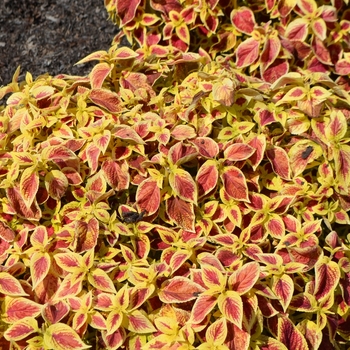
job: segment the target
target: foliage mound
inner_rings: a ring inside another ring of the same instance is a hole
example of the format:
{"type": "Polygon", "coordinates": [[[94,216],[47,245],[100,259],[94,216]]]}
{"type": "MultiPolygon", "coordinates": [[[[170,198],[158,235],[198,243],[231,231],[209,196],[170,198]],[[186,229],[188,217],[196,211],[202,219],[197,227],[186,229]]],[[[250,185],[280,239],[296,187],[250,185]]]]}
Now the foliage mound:
{"type": "Polygon", "coordinates": [[[0,107],[0,296],[1,307],[0,346],[13,349],[119,349],[257,349],[347,349],[350,344],[350,137],[348,125],[350,120],[350,47],[348,3],[342,0],[322,3],[311,0],[248,1],[136,0],[107,0],[105,4],[110,16],[122,29],[109,50],[93,53],[80,62],[98,60],[88,77],[43,75],[35,79],[28,72],[24,82],[18,82],[19,68],[15,73],[12,83],[0,89],[0,98],[11,92],[5,106],[0,107]],[[123,34],[130,40],[131,48],[118,46],[123,34]]]}

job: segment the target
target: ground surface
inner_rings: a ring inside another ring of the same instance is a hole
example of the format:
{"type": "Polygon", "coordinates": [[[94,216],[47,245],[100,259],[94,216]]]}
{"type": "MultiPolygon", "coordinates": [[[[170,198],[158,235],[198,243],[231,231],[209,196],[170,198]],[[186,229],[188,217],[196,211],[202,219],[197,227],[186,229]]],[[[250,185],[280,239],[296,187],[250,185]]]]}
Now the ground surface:
{"type": "Polygon", "coordinates": [[[8,84],[12,80],[12,76],[18,65],[21,65],[21,81],[27,71],[31,72],[34,78],[47,72],[51,75],[62,73],[76,75],[84,75],[88,73],[96,62],[90,62],[84,65],[74,66],[76,62],[90,53],[99,50],[108,50],[113,37],[117,32],[117,28],[112,22],[107,20],[108,16],[103,4],[103,0],[0,0],[0,86],[8,84]]]}

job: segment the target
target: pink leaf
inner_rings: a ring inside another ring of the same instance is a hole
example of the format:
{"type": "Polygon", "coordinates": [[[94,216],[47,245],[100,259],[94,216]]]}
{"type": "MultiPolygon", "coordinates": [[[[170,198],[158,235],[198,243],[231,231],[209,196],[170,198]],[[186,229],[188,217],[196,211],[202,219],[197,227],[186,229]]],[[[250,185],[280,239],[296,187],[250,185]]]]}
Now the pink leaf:
{"type": "Polygon", "coordinates": [[[92,286],[93,286],[99,290],[104,291],[110,293],[114,293],[116,292],[115,287],[112,281],[108,275],[107,273],[100,269],[96,268],[89,274],[88,279],[92,286]]]}
{"type": "Polygon", "coordinates": [[[7,198],[8,198],[12,208],[13,208],[16,214],[20,217],[29,220],[39,221],[41,217],[42,214],[39,206],[36,201],[35,199],[32,204],[28,209],[24,202],[22,196],[20,192],[17,188],[9,188],[6,190],[7,198]]]}
{"type": "Polygon", "coordinates": [[[277,59],[263,72],[262,76],[265,82],[273,83],[277,80],[289,72],[289,66],[288,61],[286,61],[281,59],[277,59]]]}
{"type": "Polygon", "coordinates": [[[340,59],[340,60],[336,62],[335,66],[335,70],[337,74],[346,76],[349,75],[350,75],[350,61],[347,59],[340,59]]]}
{"type": "Polygon", "coordinates": [[[244,175],[241,170],[233,166],[225,168],[221,175],[221,178],[223,182],[226,193],[232,198],[239,201],[244,201],[249,202],[248,195],[248,189],[244,175]]]}
{"type": "Polygon", "coordinates": [[[30,317],[26,317],[12,325],[5,331],[4,335],[5,339],[9,340],[10,341],[17,341],[25,338],[31,334],[38,331],[38,326],[37,322],[34,318],[30,317]]]}
{"type": "Polygon", "coordinates": [[[124,161],[116,162],[112,160],[106,160],[102,165],[102,171],[108,183],[114,190],[119,191],[126,189],[128,189],[129,185],[130,177],[127,163],[124,161]]]}
{"type": "Polygon", "coordinates": [[[111,71],[112,67],[108,64],[104,62],[95,65],[90,74],[91,86],[94,89],[103,87],[102,86],[104,81],[111,71]]]}
{"type": "Polygon", "coordinates": [[[260,268],[259,264],[256,262],[251,262],[245,264],[232,274],[229,279],[228,283],[232,289],[241,295],[247,293],[254,285],[259,278],[260,268]]]}
{"type": "Polygon", "coordinates": [[[266,154],[273,168],[274,172],[282,178],[288,180],[290,179],[291,174],[291,170],[288,156],[285,150],[277,146],[274,146],[274,147],[267,150],[266,154]]]}
{"type": "Polygon", "coordinates": [[[39,176],[35,168],[31,167],[24,170],[20,180],[20,192],[24,201],[25,202],[27,207],[31,206],[34,200],[36,195],[39,188],[39,176]]]}
{"type": "Polygon", "coordinates": [[[241,143],[237,143],[231,145],[225,150],[224,155],[226,159],[233,161],[238,161],[245,160],[251,156],[255,151],[255,149],[249,145],[247,144],[241,143]]]}
{"type": "Polygon", "coordinates": [[[38,284],[45,278],[49,271],[51,265],[51,261],[49,253],[35,252],[31,258],[30,262],[30,266],[32,281],[33,289],[35,289],[38,284]]]}
{"type": "Polygon", "coordinates": [[[298,0],[298,5],[302,11],[305,15],[314,15],[317,9],[317,3],[313,0],[300,0],[299,2],[298,0]]]}
{"type": "Polygon", "coordinates": [[[241,7],[237,10],[233,10],[230,17],[231,17],[231,21],[235,28],[242,32],[246,34],[251,34],[254,29],[256,23],[255,22],[254,14],[252,10],[247,7],[241,7]]]}
{"type": "Polygon", "coordinates": [[[217,82],[213,84],[212,92],[213,96],[213,99],[218,102],[227,107],[232,105],[234,101],[234,91],[235,85],[231,79],[225,78],[224,79],[217,82]]]}
{"type": "Polygon", "coordinates": [[[91,101],[99,106],[104,108],[110,112],[112,113],[116,113],[120,111],[121,111],[122,107],[121,106],[121,101],[119,97],[116,93],[109,91],[110,90],[99,88],[101,89],[93,89],[90,93],[89,97],[91,101]]]}
{"type": "Polygon", "coordinates": [[[158,295],[160,300],[164,303],[180,303],[189,301],[195,299],[204,291],[203,287],[187,278],[179,276],[175,276],[170,280],[168,280],[163,283],[158,295]]]}
{"type": "Polygon", "coordinates": [[[216,162],[214,161],[208,160],[202,165],[197,173],[196,180],[198,188],[198,192],[199,196],[203,196],[207,194],[214,189],[217,185],[218,180],[219,176],[219,173],[216,166],[216,162]]]}
{"type": "Polygon", "coordinates": [[[113,54],[113,59],[118,60],[128,60],[134,58],[135,58],[139,55],[137,53],[128,47],[126,46],[122,46],[124,47],[119,47],[113,54]]]}
{"type": "Polygon", "coordinates": [[[279,38],[277,37],[269,37],[265,42],[265,44],[262,52],[260,56],[260,59],[262,71],[264,71],[275,61],[279,54],[281,48],[281,44],[279,38]]]}
{"type": "Polygon", "coordinates": [[[223,344],[226,339],[227,335],[227,321],[223,318],[219,318],[213,323],[209,326],[206,332],[206,341],[212,342],[216,344],[223,344]]]}
{"type": "Polygon", "coordinates": [[[57,323],[49,326],[46,330],[44,334],[44,343],[50,348],[58,350],[77,350],[89,348],[90,346],[84,344],[78,334],[69,326],[65,324],[61,323],[57,323]]]}
{"type": "Polygon", "coordinates": [[[170,197],[166,202],[166,211],[170,218],[180,227],[188,231],[193,232],[195,231],[194,225],[195,217],[194,213],[193,204],[176,197],[170,197]]]}
{"type": "Polygon", "coordinates": [[[129,324],[128,329],[132,332],[139,334],[153,333],[156,332],[156,329],[146,315],[145,315],[138,310],[135,310],[130,314],[128,318],[129,320],[129,324]]]}
{"type": "Polygon", "coordinates": [[[308,27],[309,21],[306,19],[302,18],[298,18],[291,22],[290,22],[286,29],[285,33],[285,37],[289,39],[291,41],[299,41],[304,42],[308,34],[308,27]]]}
{"type": "Polygon", "coordinates": [[[321,18],[317,18],[311,22],[311,26],[313,31],[318,38],[322,41],[323,41],[326,39],[327,35],[327,27],[325,21],[321,18]]]}
{"type": "Polygon", "coordinates": [[[160,190],[158,186],[156,181],[152,179],[146,179],[139,185],[136,194],[136,201],[137,205],[142,211],[146,211],[147,214],[150,215],[154,214],[158,209],[160,204],[160,190]]]}
{"type": "Polygon", "coordinates": [[[320,300],[330,294],[333,293],[339,282],[340,278],[340,271],[339,267],[337,263],[333,261],[329,261],[329,258],[324,258],[315,264],[315,289],[314,294],[317,300],[320,300]]]}
{"type": "Polygon", "coordinates": [[[200,295],[197,299],[191,311],[191,315],[190,322],[196,324],[197,324],[203,321],[203,320],[210,312],[215,306],[217,304],[217,300],[216,296],[208,295],[200,295]]]}
{"type": "Polygon", "coordinates": [[[99,158],[101,151],[95,144],[92,143],[88,145],[88,146],[86,149],[86,153],[87,159],[91,174],[94,174],[97,170],[99,163],[99,158]]]}
{"type": "Polygon", "coordinates": [[[23,288],[18,280],[7,272],[0,272],[0,293],[5,295],[14,296],[22,296],[27,295],[23,289],[23,288]]]}
{"type": "Polygon", "coordinates": [[[1,221],[0,222],[0,238],[5,241],[7,242],[11,242],[14,240],[15,236],[15,232],[7,225],[1,221]]]}
{"type": "Polygon", "coordinates": [[[197,190],[196,185],[191,175],[186,171],[180,168],[176,168],[170,173],[169,178],[169,184],[173,190],[176,195],[185,201],[191,202],[195,204],[197,201],[197,190]]]}
{"type": "Polygon", "coordinates": [[[332,65],[330,54],[323,41],[322,41],[316,36],[315,36],[312,41],[311,46],[314,53],[320,62],[327,65],[332,65]]]}
{"type": "Polygon", "coordinates": [[[8,323],[13,323],[20,320],[24,319],[26,317],[36,317],[40,314],[43,307],[42,305],[38,304],[31,300],[21,297],[16,297],[14,298],[9,298],[9,300],[6,304],[4,321],[8,323]]]}
{"type": "Polygon", "coordinates": [[[141,0],[134,0],[128,1],[120,0],[116,0],[115,2],[116,8],[116,12],[117,16],[121,19],[120,26],[121,27],[133,20],[135,16],[136,12],[137,9],[141,2],[141,0]]]}
{"type": "Polygon", "coordinates": [[[273,281],[272,290],[279,299],[285,313],[288,308],[293,295],[294,289],[294,284],[292,278],[285,274],[279,277],[274,277],[273,281]]]}
{"type": "Polygon", "coordinates": [[[278,317],[278,322],[277,339],[283,344],[284,344],[287,349],[302,350],[308,350],[309,346],[304,337],[301,333],[291,321],[285,316],[278,317]]]}
{"type": "Polygon", "coordinates": [[[68,187],[68,181],[65,175],[61,171],[57,170],[53,170],[49,172],[48,172],[45,177],[45,186],[47,190],[49,195],[53,198],[57,200],[60,200],[64,195],[68,187]]]}
{"type": "Polygon", "coordinates": [[[242,328],[243,312],[243,305],[242,300],[238,293],[234,291],[226,291],[225,293],[220,295],[218,299],[218,305],[219,309],[225,318],[231,322],[239,328],[242,328]]]}
{"type": "Polygon", "coordinates": [[[236,52],[236,62],[237,68],[243,68],[251,65],[258,59],[259,55],[259,47],[260,43],[256,40],[253,38],[249,38],[244,41],[237,47],[236,52]]]}
{"type": "Polygon", "coordinates": [[[42,313],[43,316],[46,321],[52,324],[57,323],[61,320],[69,313],[70,309],[70,308],[65,302],[61,301],[57,302],[50,302],[46,304],[44,309],[42,313]]]}
{"type": "Polygon", "coordinates": [[[217,144],[212,138],[206,137],[198,137],[192,141],[197,147],[200,155],[206,158],[212,158],[216,157],[219,152],[219,148],[217,144]]]}

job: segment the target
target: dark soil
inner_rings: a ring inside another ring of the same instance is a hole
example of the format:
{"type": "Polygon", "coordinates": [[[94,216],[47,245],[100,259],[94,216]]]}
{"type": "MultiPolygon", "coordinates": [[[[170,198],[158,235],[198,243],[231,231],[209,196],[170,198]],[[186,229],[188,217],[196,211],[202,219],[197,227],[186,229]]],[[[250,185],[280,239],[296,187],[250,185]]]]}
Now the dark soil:
{"type": "Polygon", "coordinates": [[[34,79],[41,74],[48,73],[53,76],[62,73],[74,75],[86,75],[96,63],[95,61],[76,66],[73,65],[87,55],[95,51],[108,49],[113,38],[118,31],[117,27],[108,19],[108,14],[104,7],[103,0],[0,0],[0,86],[8,84],[12,79],[13,74],[18,66],[21,65],[21,74],[19,80],[23,80],[26,72],[32,73],[34,79]]]}

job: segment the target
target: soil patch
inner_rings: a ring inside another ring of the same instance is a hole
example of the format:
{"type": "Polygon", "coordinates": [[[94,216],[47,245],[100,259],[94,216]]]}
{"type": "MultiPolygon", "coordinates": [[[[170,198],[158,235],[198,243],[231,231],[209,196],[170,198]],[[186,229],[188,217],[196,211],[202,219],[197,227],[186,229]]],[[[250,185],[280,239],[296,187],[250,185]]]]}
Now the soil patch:
{"type": "Polygon", "coordinates": [[[32,74],[34,79],[41,74],[48,73],[53,76],[62,73],[73,75],[86,75],[96,63],[96,61],[77,66],[73,65],[87,55],[95,51],[108,49],[114,36],[118,32],[118,28],[109,20],[102,0],[0,0],[0,86],[8,84],[12,79],[13,74],[18,66],[21,65],[21,81],[28,70],[32,74]]]}

